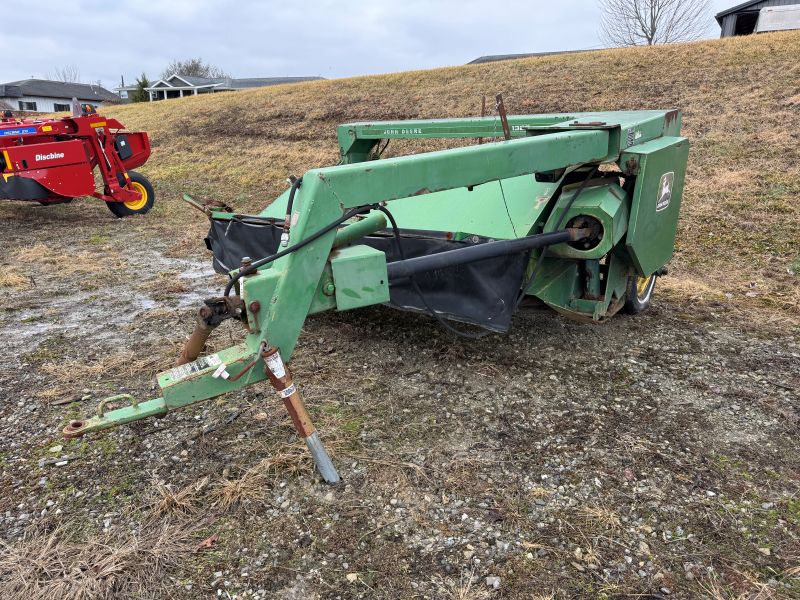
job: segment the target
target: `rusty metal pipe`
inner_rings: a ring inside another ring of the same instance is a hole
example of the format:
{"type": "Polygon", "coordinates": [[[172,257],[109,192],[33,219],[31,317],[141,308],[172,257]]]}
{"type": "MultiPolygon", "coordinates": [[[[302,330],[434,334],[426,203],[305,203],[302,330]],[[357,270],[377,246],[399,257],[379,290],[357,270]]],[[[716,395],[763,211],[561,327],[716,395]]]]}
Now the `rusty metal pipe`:
{"type": "Polygon", "coordinates": [[[511,140],[511,134],[509,126],[508,119],[506,111],[503,100],[502,94],[496,94],[496,108],[500,118],[504,134],[504,138],[507,140],[511,140]]]}
{"type": "Polygon", "coordinates": [[[211,311],[207,306],[203,306],[199,311],[195,327],[192,333],[185,343],[178,358],[175,363],[175,366],[180,366],[192,362],[198,358],[212,332],[218,326],[207,323],[211,311]]]}
{"type": "Polygon", "coordinates": [[[264,353],[265,371],[272,386],[280,395],[298,434],[305,442],[311,454],[317,468],[325,481],[330,484],[335,484],[339,482],[340,478],[313,424],[298,390],[292,379],[291,373],[285,364],[276,348],[270,348],[264,353]]]}

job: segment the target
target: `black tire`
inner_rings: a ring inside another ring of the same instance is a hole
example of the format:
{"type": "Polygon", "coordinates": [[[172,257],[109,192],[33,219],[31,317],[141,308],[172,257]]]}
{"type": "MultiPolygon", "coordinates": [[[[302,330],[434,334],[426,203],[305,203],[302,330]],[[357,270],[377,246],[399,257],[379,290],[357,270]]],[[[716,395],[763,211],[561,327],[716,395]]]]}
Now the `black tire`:
{"type": "Polygon", "coordinates": [[[61,204],[70,203],[74,198],[68,198],[64,198],[59,200],[39,200],[38,203],[45,206],[61,204]]]}
{"type": "Polygon", "coordinates": [[[634,276],[629,279],[625,303],[623,307],[624,312],[630,314],[638,314],[648,309],[651,303],[653,293],[657,278],[657,274],[653,274],[648,277],[638,277],[634,276]]]}
{"type": "Polygon", "coordinates": [[[115,216],[120,218],[135,215],[139,215],[147,213],[154,205],[155,197],[154,189],[148,179],[139,173],[134,171],[129,171],[128,174],[132,183],[137,190],[145,193],[144,203],[128,202],[107,202],[107,206],[115,216]]]}

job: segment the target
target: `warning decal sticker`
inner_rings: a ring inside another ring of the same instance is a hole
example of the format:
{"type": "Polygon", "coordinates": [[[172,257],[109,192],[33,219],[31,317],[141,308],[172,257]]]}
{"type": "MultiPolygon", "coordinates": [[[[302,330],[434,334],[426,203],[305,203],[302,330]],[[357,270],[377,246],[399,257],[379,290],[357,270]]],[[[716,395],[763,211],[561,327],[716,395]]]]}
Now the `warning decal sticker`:
{"type": "Polygon", "coordinates": [[[660,179],[656,205],[656,211],[658,212],[664,210],[669,206],[672,194],[674,179],[674,172],[669,172],[662,175],[660,179]]]}
{"type": "Polygon", "coordinates": [[[173,368],[170,372],[170,376],[173,381],[177,381],[185,378],[190,375],[209,368],[221,365],[221,360],[217,354],[213,354],[199,359],[193,362],[173,368]]]}

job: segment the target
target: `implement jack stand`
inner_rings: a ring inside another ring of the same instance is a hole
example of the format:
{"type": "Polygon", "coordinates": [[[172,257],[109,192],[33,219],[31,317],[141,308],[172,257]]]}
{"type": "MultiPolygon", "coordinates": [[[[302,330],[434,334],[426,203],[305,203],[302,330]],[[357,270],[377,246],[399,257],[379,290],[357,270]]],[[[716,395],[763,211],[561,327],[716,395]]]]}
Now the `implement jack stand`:
{"type": "Polygon", "coordinates": [[[291,374],[276,348],[270,348],[263,356],[265,364],[265,372],[273,388],[279,393],[290,416],[298,434],[305,442],[312,456],[316,466],[325,481],[330,484],[338,484],[340,478],[308,414],[299,392],[293,382],[291,374]]]}

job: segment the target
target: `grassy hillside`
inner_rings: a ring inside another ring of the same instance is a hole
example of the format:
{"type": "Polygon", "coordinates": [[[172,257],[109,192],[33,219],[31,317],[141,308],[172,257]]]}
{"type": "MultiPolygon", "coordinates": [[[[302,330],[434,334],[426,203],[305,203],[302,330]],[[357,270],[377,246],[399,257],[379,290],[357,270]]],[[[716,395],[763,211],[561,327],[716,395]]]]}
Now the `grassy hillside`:
{"type": "MultiPolygon", "coordinates": [[[[301,84],[150,104],[125,106],[106,110],[131,127],[150,131],[155,153],[145,169],[163,194],[159,210],[165,227],[188,220],[177,199],[181,190],[227,200],[243,211],[260,209],[285,186],[285,176],[337,161],[335,125],[352,120],[450,117],[479,114],[480,96],[503,92],[510,113],[631,109],[680,108],[684,114],[684,133],[691,139],[692,149],[676,255],[666,286],[683,297],[741,307],[775,308],[794,321],[800,312],[798,225],[800,218],[800,31],[672,46],[615,50],[301,84]]],[[[393,143],[393,151],[410,149],[393,143]]]]}

